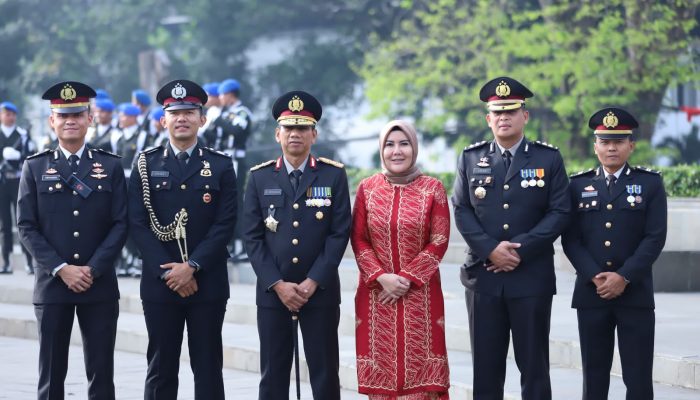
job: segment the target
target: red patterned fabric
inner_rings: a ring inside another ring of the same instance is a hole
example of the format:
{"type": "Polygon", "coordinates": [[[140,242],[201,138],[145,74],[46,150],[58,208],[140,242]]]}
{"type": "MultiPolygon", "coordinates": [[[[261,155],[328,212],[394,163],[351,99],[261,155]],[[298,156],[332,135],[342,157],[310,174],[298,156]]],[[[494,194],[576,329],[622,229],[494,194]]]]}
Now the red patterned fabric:
{"type": "Polygon", "coordinates": [[[449,208],[445,190],[440,180],[422,175],[408,185],[396,187],[390,184],[381,173],[361,181],[358,189],[354,206],[351,241],[360,271],[359,285],[356,296],[356,344],[359,393],[370,394],[370,399],[401,400],[448,399],[449,373],[445,341],[444,305],[438,267],[448,245],[450,226],[449,208]],[[382,304],[377,300],[383,288],[375,279],[383,273],[396,273],[412,281],[408,292],[394,304],[382,304]]]}

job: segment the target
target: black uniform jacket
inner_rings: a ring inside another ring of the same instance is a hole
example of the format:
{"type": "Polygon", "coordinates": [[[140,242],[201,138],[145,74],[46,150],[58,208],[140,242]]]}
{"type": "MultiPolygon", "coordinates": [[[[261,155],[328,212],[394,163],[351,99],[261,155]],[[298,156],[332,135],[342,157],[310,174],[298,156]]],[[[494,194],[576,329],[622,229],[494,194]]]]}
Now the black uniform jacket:
{"type": "Polygon", "coordinates": [[[496,296],[519,297],[554,294],[556,290],[553,260],[553,243],[566,226],[570,209],[570,201],[567,188],[568,180],[560,153],[552,146],[538,142],[530,142],[524,139],[515,154],[510,169],[507,175],[501,154],[495,142],[482,142],[465,148],[459,160],[453,198],[456,225],[469,247],[467,260],[461,271],[462,283],[469,289],[496,296]],[[489,255],[501,241],[520,243],[521,247],[516,250],[522,261],[512,272],[493,273],[486,270],[489,255]]]}
{"type": "Polygon", "coordinates": [[[35,304],[54,303],[84,303],[114,300],[119,297],[114,262],[126,240],[127,232],[127,200],[125,179],[118,156],[96,149],[86,148],[80,159],[77,176],[86,188],[75,190],[66,182],[71,175],[71,169],[65,157],[59,149],[45,151],[30,157],[24,163],[19,188],[17,214],[20,239],[36,260],[35,288],[33,300],[35,304]],[[74,265],[93,267],[94,284],[86,292],[78,294],[70,291],[60,278],[51,275],[52,270],[64,262],[74,265]],[[86,198],[80,193],[87,194],[86,198]]]}
{"type": "Polygon", "coordinates": [[[573,212],[572,222],[562,238],[564,251],[578,273],[572,303],[574,308],[596,307],[615,305],[654,308],[652,273],[652,264],[658,258],[665,244],[667,229],[667,201],[661,175],[646,168],[626,166],[609,194],[603,167],[571,176],[570,190],[573,212]],[[596,274],[606,271],[615,271],[630,281],[622,295],[614,300],[604,300],[597,295],[595,286],[591,280],[596,274]]]}
{"type": "Polygon", "coordinates": [[[284,307],[275,292],[269,289],[272,284],[280,280],[299,283],[308,277],[317,282],[320,286],[304,307],[336,307],[340,302],[340,283],[337,269],[348,244],[351,224],[351,211],[346,172],[341,164],[322,158],[317,159],[310,156],[300,181],[297,193],[293,193],[288,173],[281,157],[252,168],[245,194],[243,224],[246,250],[257,277],[257,305],[263,307],[284,307]],[[264,220],[270,215],[278,222],[275,232],[267,227],[264,220]]]}
{"type": "Polygon", "coordinates": [[[231,158],[224,154],[198,145],[194,149],[183,174],[168,142],[163,145],[144,151],[147,164],[147,177],[150,187],[150,200],[158,221],[164,226],[172,223],[176,214],[182,209],[187,210],[186,237],[189,259],[201,267],[195,274],[199,291],[184,299],[167,287],[161,277],[165,270],[159,267],[164,264],[183,261],[177,241],[161,242],[151,230],[149,217],[144,204],[143,186],[137,164],[133,167],[129,183],[129,220],[131,236],[141,252],[143,260],[143,274],[141,280],[141,296],[143,300],[157,302],[197,302],[227,299],[229,295],[227,260],[229,256],[226,246],[232,235],[236,219],[236,179],[231,158]]]}

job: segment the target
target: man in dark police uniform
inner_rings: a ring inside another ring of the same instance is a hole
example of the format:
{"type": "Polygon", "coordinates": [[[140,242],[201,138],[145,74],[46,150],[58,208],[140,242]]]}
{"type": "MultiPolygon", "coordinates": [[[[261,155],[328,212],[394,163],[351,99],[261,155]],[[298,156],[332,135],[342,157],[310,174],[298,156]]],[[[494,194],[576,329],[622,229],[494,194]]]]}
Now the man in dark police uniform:
{"type": "Polygon", "coordinates": [[[278,97],[271,112],[279,124],[274,135],[282,150],[282,156],[251,168],[245,197],[243,222],[246,249],[257,277],[256,301],[258,308],[258,327],[261,350],[261,379],[258,399],[263,400],[277,400],[288,399],[290,372],[293,358],[294,338],[297,327],[292,318],[298,318],[304,340],[304,351],[309,370],[314,399],[335,400],[341,399],[338,374],[339,354],[337,331],[339,320],[340,287],[337,269],[347,245],[350,231],[351,217],[347,178],[343,165],[337,162],[309,154],[317,136],[316,123],[321,118],[322,107],[312,95],[302,91],[293,91],[278,97]]]}
{"type": "Polygon", "coordinates": [[[61,82],[48,89],[41,98],[50,101],[52,110],[49,121],[58,138],[59,146],[28,158],[23,167],[19,190],[18,211],[18,226],[21,240],[36,259],[35,287],[33,299],[38,325],[40,345],[38,399],[63,399],[71,331],[76,313],[82,335],[86,372],[89,384],[87,396],[91,399],[114,399],[113,364],[119,297],[114,262],[127,236],[127,204],[125,179],[118,156],[85,146],[85,136],[92,120],[88,100],[96,95],[93,89],[79,82],[61,82]]]}
{"type": "Polygon", "coordinates": [[[609,107],[597,111],[588,122],[595,135],[594,149],[600,163],[599,167],[572,176],[570,190],[573,212],[572,221],[562,240],[564,250],[577,272],[572,304],[577,310],[583,369],[583,400],[607,400],[616,329],[624,384],[627,388],[627,400],[644,400],[653,398],[652,373],[655,322],[652,274],[652,265],[663,249],[667,231],[667,201],[661,176],[657,172],[641,167],[631,167],[627,163],[635,144],[632,139],[633,129],[638,127],[638,123],[630,113],[620,108],[609,107]]]}
{"type": "Polygon", "coordinates": [[[129,184],[129,220],[132,237],[143,255],[143,273],[141,279],[141,295],[149,338],[147,354],[148,366],[144,399],[177,399],[178,377],[184,325],[187,324],[190,362],[194,376],[196,400],[224,399],[222,337],[221,333],[229,289],[226,261],[229,255],[226,245],[230,239],[236,219],[236,178],[230,158],[226,155],[202,146],[197,142],[197,132],[207,119],[202,113],[202,105],[206,103],[207,95],[199,85],[187,80],[175,80],[164,85],[156,95],[165,112],[160,122],[168,129],[170,141],[141,153],[131,174],[129,184]]]}
{"type": "Polygon", "coordinates": [[[461,281],[465,284],[474,372],[474,400],[502,399],[510,336],[512,332],[515,357],[521,374],[522,400],[551,400],[551,388],[549,376],[549,334],[552,297],[555,292],[555,277],[552,244],[566,226],[570,205],[567,177],[560,152],[546,143],[532,142],[524,138],[524,129],[529,117],[524,100],[534,95],[516,79],[500,77],[485,83],[480,92],[480,99],[488,104],[486,120],[496,140],[474,144],[466,148],[459,159],[453,199],[456,225],[469,247],[468,257],[461,271],[461,281]]]}

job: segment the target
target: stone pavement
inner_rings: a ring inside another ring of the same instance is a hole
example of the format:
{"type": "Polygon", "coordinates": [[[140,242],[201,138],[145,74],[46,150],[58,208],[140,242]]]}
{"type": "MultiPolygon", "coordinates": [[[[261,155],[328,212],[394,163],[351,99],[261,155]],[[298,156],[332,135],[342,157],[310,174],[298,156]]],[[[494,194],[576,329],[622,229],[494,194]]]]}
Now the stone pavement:
{"type": "MultiPolygon", "coordinates": [[[[656,399],[680,400],[700,398],[700,342],[695,339],[700,330],[700,293],[670,294],[661,293],[656,295],[657,305],[656,349],[654,379],[656,399]]],[[[255,399],[259,358],[254,301],[253,275],[249,265],[238,265],[230,270],[233,281],[223,332],[227,388],[230,398],[255,399]]],[[[559,269],[557,273],[559,295],[554,297],[550,343],[552,384],[555,400],[581,398],[581,373],[575,311],[570,308],[574,276],[571,272],[559,269]]],[[[11,276],[0,276],[0,347],[24,347],[29,349],[18,353],[21,366],[5,367],[5,356],[0,367],[10,371],[23,370],[28,380],[35,379],[36,348],[31,351],[36,329],[31,301],[32,279],[19,271],[11,276]],[[30,340],[20,340],[25,345],[5,344],[3,336],[30,340]]],[[[117,383],[124,391],[124,398],[140,391],[145,373],[146,334],[138,292],[138,280],[128,278],[119,280],[122,295],[117,344],[117,371],[125,371],[124,378],[117,373],[117,383]]],[[[441,270],[446,309],[446,327],[452,382],[452,399],[471,399],[471,361],[463,288],[458,278],[459,264],[442,263],[441,270]]],[[[358,274],[353,259],[345,259],[340,270],[343,289],[339,333],[341,348],[341,383],[346,390],[342,399],[365,398],[354,393],[357,386],[354,359],[354,322],[353,297],[358,274]]],[[[508,361],[506,385],[507,399],[519,399],[519,374],[511,355],[508,361]]],[[[624,399],[624,385],[619,375],[619,361],[616,360],[611,380],[610,399],[624,399]]],[[[72,368],[77,372],[69,374],[71,384],[83,385],[79,395],[85,394],[79,348],[75,349],[72,357],[77,357],[72,368]]],[[[181,373],[182,396],[192,395],[191,378],[184,351],[181,373]]],[[[14,387],[20,382],[0,368],[0,387],[14,387]]],[[[302,359],[302,380],[308,380],[302,359]]],[[[74,334],[74,344],[80,343],[79,334],[74,334]]],[[[301,392],[310,397],[308,385],[301,392]]],[[[0,399],[6,391],[0,389],[0,399]]],[[[29,387],[33,392],[33,382],[29,387]]]]}

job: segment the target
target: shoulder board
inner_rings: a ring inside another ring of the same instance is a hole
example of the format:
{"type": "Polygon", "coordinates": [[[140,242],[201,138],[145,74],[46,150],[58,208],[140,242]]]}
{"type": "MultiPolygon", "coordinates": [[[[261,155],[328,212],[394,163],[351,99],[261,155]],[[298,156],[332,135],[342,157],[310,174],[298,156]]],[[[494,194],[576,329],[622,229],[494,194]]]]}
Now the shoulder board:
{"type": "Polygon", "coordinates": [[[103,154],[117,158],[122,158],[122,156],[112,153],[101,148],[92,148],[93,151],[103,154]]]}
{"type": "Polygon", "coordinates": [[[50,149],[46,149],[41,152],[31,155],[26,158],[27,160],[40,157],[40,156],[47,155],[47,154],[52,152],[54,150],[50,149]]]}
{"type": "Polygon", "coordinates": [[[18,133],[22,135],[26,135],[27,134],[27,130],[26,129],[21,127],[17,127],[16,130],[17,128],[18,133]]]}
{"type": "Polygon", "coordinates": [[[141,154],[151,154],[161,149],[161,147],[159,146],[157,147],[151,147],[142,151],[141,150],[141,154]]]}
{"type": "Polygon", "coordinates": [[[262,168],[270,165],[276,162],[277,161],[273,159],[256,165],[252,167],[251,167],[249,171],[252,172],[262,168]]]}
{"type": "Polygon", "coordinates": [[[334,166],[338,168],[344,168],[344,164],[324,157],[318,157],[318,161],[334,166]]]}
{"type": "Polygon", "coordinates": [[[578,172],[570,175],[569,177],[572,178],[585,175],[595,171],[597,169],[595,168],[590,168],[590,169],[578,172]]]}
{"type": "Polygon", "coordinates": [[[223,156],[227,158],[231,158],[232,157],[228,154],[224,152],[219,151],[209,147],[204,147],[202,148],[213,154],[215,154],[219,156],[223,156]]]}
{"type": "Polygon", "coordinates": [[[464,148],[464,151],[468,151],[476,149],[481,147],[488,143],[488,141],[480,141],[482,142],[475,143],[468,146],[464,148]]]}
{"type": "Polygon", "coordinates": [[[546,142],[540,141],[535,141],[534,143],[539,145],[543,147],[549,148],[554,150],[558,150],[558,147],[555,146],[546,142]]]}
{"type": "Polygon", "coordinates": [[[661,172],[656,170],[653,170],[647,167],[641,166],[636,166],[632,168],[636,171],[637,171],[649,173],[657,175],[661,175],[661,172]]]}

